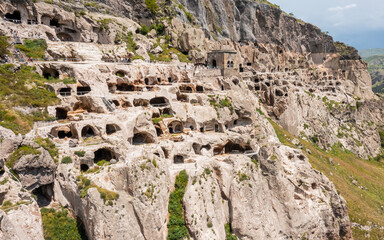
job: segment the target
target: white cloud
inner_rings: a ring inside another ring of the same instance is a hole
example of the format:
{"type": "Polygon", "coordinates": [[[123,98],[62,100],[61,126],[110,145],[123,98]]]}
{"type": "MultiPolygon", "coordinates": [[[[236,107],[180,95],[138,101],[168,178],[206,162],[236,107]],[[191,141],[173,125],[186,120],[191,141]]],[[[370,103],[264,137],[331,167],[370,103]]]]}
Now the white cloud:
{"type": "Polygon", "coordinates": [[[350,4],[343,7],[339,6],[338,7],[328,8],[328,11],[342,11],[344,10],[353,8],[357,7],[357,4],[350,4]]]}

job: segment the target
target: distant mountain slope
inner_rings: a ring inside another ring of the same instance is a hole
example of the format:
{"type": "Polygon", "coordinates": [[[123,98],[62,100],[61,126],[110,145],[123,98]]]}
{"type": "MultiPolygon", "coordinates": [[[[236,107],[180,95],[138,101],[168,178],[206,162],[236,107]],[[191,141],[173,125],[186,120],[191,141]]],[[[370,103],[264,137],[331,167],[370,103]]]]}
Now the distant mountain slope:
{"type": "Polygon", "coordinates": [[[376,56],[371,56],[363,59],[368,63],[368,70],[372,78],[373,91],[376,93],[384,94],[384,55],[374,55],[376,56]]]}
{"type": "Polygon", "coordinates": [[[359,53],[362,58],[367,58],[373,56],[380,55],[384,55],[384,48],[376,48],[372,49],[369,49],[359,50],[359,53]]]}

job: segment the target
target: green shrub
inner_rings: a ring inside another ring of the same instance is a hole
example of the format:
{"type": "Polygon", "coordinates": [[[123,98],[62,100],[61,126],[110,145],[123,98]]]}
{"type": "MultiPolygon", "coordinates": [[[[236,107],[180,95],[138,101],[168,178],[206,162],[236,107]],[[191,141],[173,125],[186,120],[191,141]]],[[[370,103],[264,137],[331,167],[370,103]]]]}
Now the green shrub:
{"type": "Polygon", "coordinates": [[[144,60],[144,57],[141,56],[136,54],[137,55],[134,55],[131,59],[131,61],[141,59],[139,60],[144,60]]]}
{"type": "Polygon", "coordinates": [[[378,132],[380,137],[381,143],[381,147],[384,148],[384,131],[383,130],[379,130],[379,132],[378,132]]]}
{"type": "Polygon", "coordinates": [[[35,59],[43,59],[43,57],[47,48],[47,44],[45,40],[43,39],[32,39],[34,40],[25,39],[23,45],[17,44],[19,45],[15,45],[20,51],[24,52],[27,56],[27,57],[31,57],[35,59]]]}
{"type": "Polygon", "coordinates": [[[22,146],[19,148],[14,152],[11,155],[8,159],[6,163],[6,166],[9,168],[13,168],[17,161],[23,156],[32,154],[33,155],[39,155],[42,153],[36,149],[29,146],[22,146]]]}
{"type": "Polygon", "coordinates": [[[85,155],[85,151],[75,151],[75,155],[76,155],[80,157],[84,157],[85,155]]]}
{"type": "Polygon", "coordinates": [[[99,19],[98,21],[100,30],[103,31],[103,30],[108,31],[109,29],[109,24],[113,22],[113,20],[108,18],[104,19],[99,19]]]}
{"type": "Polygon", "coordinates": [[[1,32],[0,34],[0,57],[4,57],[5,55],[9,54],[9,52],[8,48],[10,45],[8,41],[8,37],[4,36],[1,32]]]}
{"type": "Polygon", "coordinates": [[[183,11],[186,16],[188,21],[191,23],[194,21],[194,16],[189,12],[188,12],[182,4],[180,4],[178,5],[179,9],[181,9],[183,11]]]}
{"type": "Polygon", "coordinates": [[[55,145],[49,138],[45,138],[37,137],[35,140],[35,142],[48,151],[50,155],[57,164],[58,158],[59,156],[58,151],[55,145]]]}
{"type": "Polygon", "coordinates": [[[75,78],[71,77],[67,78],[62,79],[64,80],[59,80],[61,81],[65,84],[76,84],[77,82],[75,78]]]}
{"type": "Polygon", "coordinates": [[[108,203],[114,200],[117,200],[119,198],[119,194],[112,191],[107,190],[99,187],[97,187],[98,192],[99,190],[100,196],[104,201],[104,203],[108,203]]]}
{"type": "Polygon", "coordinates": [[[165,33],[165,26],[161,23],[160,23],[156,25],[151,25],[151,29],[150,27],[151,30],[154,29],[156,30],[157,35],[164,35],[165,33]]]}
{"type": "Polygon", "coordinates": [[[170,48],[168,43],[166,43],[160,44],[160,39],[162,38],[158,38],[156,44],[154,44],[153,48],[155,48],[158,46],[160,46],[163,50],[164,51],[159,54],[154,55],[156,54],[149,53],[150,59],[154,61],[163,62],[171,62],[172,60],[171,54],[176,54],[178,57],[179,61],[184,62],[192,62],[188,59],[188,55],[186,55],[178,50],[174,48],[170,48]]]}
{"type": "Polygon", "coordinates": [[[73,162],[72,161],[71,157],[67,156],[63,158],[61,162],[61,163],[65,164],[69,164],[73,162]]]}
{"type": "Polygon", "coordinates": [[[250,178],[247,174],[243,173],[242,174],[239,170],[238,174],[238,178],[240,182],[248,180],[250,180],[250,178]]]}
{"type": "Polygon", "coordinates": [[[96,163],[98,166],[106,166],[112,164],[108,161],[106,160],[101,160],[96,163]]]}
{"type": "Polygon", "coordinates": [[[147,35],[149,33],[150,29],[148,26],[144,25],[142,25],[140,29],[139,27],[136,31],[136,33],[139,33],[143,35],[147,35]]]}
{"type": "Polygon", "coordinates": [[[228,223],[224,225],[225,229],[226,236],[225,240],[237,240],[237,237],[236,236],[232,234],[232,230],[230,224],[228,223]]]}
{"type": "Polygon", "coordinates": [[[122,42],[122,41],[126,43],[128,51],[135,52],[137,47],[136,44],[133,39],[133,36],[132,32],[128,32],[127,34],[119,33],[116,34],[115,39],[115,44],[118,44],[122,42]]]}
{"type": "Polygon", "coordinates": [[[264,116],[265,115],[262,111],[261,109],[257,108],[256,107],[256,111],[260,114],[258,115],[264,116]]]}
{"type": "Polygon", "coordinates": [[[186,187],[188,183],[188,176],[185,170],[182,170],[176,178],[175,185],[175,190],[170,194],[168,210],[170,216],[168,225],[168,235],[167,240],[176,240],[188,238],[189,239],[190,237],[185,223],[183,209],[183,199],[186,187]]]}
{"type": "Polygon", "coordinates": [[[159,8],[158,3],[157,5],[156,0],[145,0],[145,3],[147,7],[151,12],[153,15],[157,15],[156,14],[159,8]]]}
{"type": "Polygon", "coordinates": [[[82,238],[80,233],[81,229],[77,225],[76,220],[68,216],[68,211],[63,209],[59,211],[55,211],[54,209],[42,208],[41,211],[43,225],[44,235],[45,240],[64,240],[62,239],[71,240],[81,240],[82,238]]]}
{"type": "Polygon", "coordinates": [[[2,207],[9,207],[13,205],[11,201],[5,201],[4,203],[3,201],[2,207]]]}
{"type": "Polygon", "coordinates": [[[116,200],[119,198],[119,194],[112,191],[107,190],[100,187],[99,187],[93,183],[87,178],[81,175],[77,177],[78,186],[80,191],[80,197],[83,198],[86,196],[87,196],[87,191],[91,188],[96,188],[100,194],[100,197],[103,199],[104,203],[110,205],[110,201],[116,200]]]}
{"type": "Polygon", "coordinates": [[[173,117],[173,115],[163,114],[158,118],[153,118],[152,121],[154,124],[158,124],[160,122],[165,118],[169,118],[173,117]]]}

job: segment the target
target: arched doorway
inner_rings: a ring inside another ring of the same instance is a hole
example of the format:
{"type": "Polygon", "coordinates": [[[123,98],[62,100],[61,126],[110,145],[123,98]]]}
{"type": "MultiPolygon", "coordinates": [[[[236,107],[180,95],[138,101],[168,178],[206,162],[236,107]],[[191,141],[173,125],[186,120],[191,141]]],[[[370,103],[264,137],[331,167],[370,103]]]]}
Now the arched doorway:
{"type": "Polygon", "coordinates": [[[93,128],[90,126],[88,125],[84,127],[81,132],[81,136],[84,138],[87,138],[95,136],[95,132],[93,128]]]}
{"type": "Polygon", "coordinates": [[[120,127],[118,125],[114,124],[107,124],[106,127],[106,131],[107,135],[111,135],[111,134],[115,133],[120,130],[120,127]]]}
{"type": "Polygon", "coordinates": [[[166,98],[162,97],[155,97],[157,98],[153,98],[150,100],[150,104],[155,107],[158,106],[164,106],[168,105],[168,100],[166,98]]]}
{"type": "Polygon", "coordinates": [[[213,60],[212,63],[212,68],[217,68],[217,64],[216,60],[213,60]]]}
{"type": "Polygon", "coordinates": [[[60,75],[58,71],[54,69],[50,68],[44,68],[42,72],[43,72],[43,77],[47,79],[54,78],[59,78],[59,74],[60,75]]]}
{"type": "Polygon", "coordinates": [[[174,164],[183,164],[184,162],[184,156],[180,155],[175,155],[174,158],[174,164]]]}
{"type": "Polygon", "coordinates": [[[101,148],[94,152],[94,163],[98,163],[100,161],[109,161],[115,158],[115,156],[114,152],[109,149],[105,148],[101,148]]]}
{"type": "Polygon", "coordinates": [[[143,132],[134,134],[132,140],[132,144],[135,145],[140,145],[145,144],[154,143],[155,141],[151,136],[150,134],[143,132]]]}

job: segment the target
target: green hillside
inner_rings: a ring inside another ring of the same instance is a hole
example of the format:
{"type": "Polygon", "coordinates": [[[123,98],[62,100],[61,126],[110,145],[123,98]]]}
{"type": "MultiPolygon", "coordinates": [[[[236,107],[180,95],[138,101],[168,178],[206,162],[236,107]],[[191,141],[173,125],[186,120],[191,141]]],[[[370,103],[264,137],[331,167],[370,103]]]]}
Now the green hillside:
{"type": "Polygon", "coordinates": [[[364,59],[368,64],[368,70],[372,78],[373,91],[380,94],[384,94],[384,55],[375,55],[364,59]]]}

